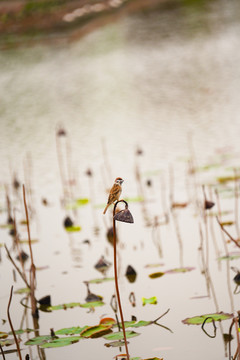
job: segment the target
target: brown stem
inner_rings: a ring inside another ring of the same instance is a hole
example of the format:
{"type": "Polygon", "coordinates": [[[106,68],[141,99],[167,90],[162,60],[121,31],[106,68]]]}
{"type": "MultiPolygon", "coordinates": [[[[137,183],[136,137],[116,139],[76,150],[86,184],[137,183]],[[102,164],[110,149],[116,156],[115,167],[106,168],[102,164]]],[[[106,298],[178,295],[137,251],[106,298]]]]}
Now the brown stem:
{"type": "Polygon", "coordinates": [[[235,327],[236,331],[237,343],[237,358],[240,359],[240,340],[239,336],[238,323],[238,317],[237,317],[235,318],[234,319],[235,327]]]}
{"type": "Polygon", "coordinates": [[[124,200],[120,200],[115,203],[113,211],[113,235],[114,255],[114,271],[115,285],[118,302],[121,320],[123,333],[125,346],[127,356],[127,360],[129,360],[130,359],[128,349],[126,335],[124,321],[124,319],[121,304],[119,289],[118,285],[117,266],[117,258],[116,239],[116,229],[114,216],[115,214],[116,207],[118,203],[118,202],[122,201],[126,203],[124,200]]]}
{"type": "Polygon", "coordinates": [[[30,230],[29,221],[28,210],[26,201],[25,188],[24,183],[23,186],[23,194],[26,217],[27,225],[28,236],[28,240],[30,252],[31,261],[30,274],[30,284],[31,296],[32,314],[33,316],[37,316],[37,308],[35,296],[35,285],[36,277],[35,275],[36,269],[33,258],[33,254],[31,245],[31,241],[30,230]]]}
{"type": "Polygon", "coordinates": [[[239,199],[238,192],[238,176],[237,169],[234,170],[234,174],[235,182],[234,180],[235,186],[234,185],[235,201],[235,221],[236,231],[238,239],[239,239],[240,234],[239,229],[239,224],[238,220],[239,216],[239,209],[238,202],[239,204],[238,197],[239,199]]]}
{"type": "Polygon", "coordinates": [[[12,298],[13,287],[12,285],[11,289],[8,305],[7,310],[7,314],[9,323],[13,334],[17,349],[18,355],[19,355],[19,359],[22,360],[19,344],[13,327],[10,315],[10,306],[12,298]]]}
{"type": "Polygon", "coordinates": [[[223,231],[229,238],[232,242],[234,242],[237,247],[240,247],[240,245],[238,243],[230,234],[224,227],[219,220],[217,216],[216,218],[218,223],[223,231]]]}
{"type": "Polygon", "coordinates": [[[3,349],[0,343],[0,348],[3,359],[4,360],[6,359],[4,353],[3,349]]]}
{"type": "Polygon", "coordinates": [[[11,261],[13,265],[19,274],[20,276],[23,280],[27,287],[30,289],[30,285],[29,284],[20,270],[16,264],[11,256],[11,255],[5,243],[4,246],[10,261],[11,261]]]}

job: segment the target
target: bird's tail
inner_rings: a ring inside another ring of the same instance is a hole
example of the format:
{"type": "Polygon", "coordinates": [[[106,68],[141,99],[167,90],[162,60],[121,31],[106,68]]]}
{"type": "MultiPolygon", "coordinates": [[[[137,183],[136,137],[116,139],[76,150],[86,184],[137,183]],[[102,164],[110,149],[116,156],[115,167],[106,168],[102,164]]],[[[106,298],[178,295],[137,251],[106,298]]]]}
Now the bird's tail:
{"type": "Polygon", "coordinates": [[[107,204],[103,212],[103,214],[105,214],[109,206],[109,204],[107,204]]]}

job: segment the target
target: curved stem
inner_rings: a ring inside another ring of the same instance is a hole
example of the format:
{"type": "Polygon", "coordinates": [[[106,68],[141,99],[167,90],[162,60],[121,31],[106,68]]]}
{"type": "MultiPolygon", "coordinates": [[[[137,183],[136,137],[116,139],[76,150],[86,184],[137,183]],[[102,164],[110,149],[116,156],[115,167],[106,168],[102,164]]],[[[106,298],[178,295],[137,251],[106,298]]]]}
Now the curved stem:
{"type": "Polygon", "coordinates": [[[117,297],[119,308],[121,320],[122,327],[124,339],[125,347],[126,351],[127,359],[128,360],[130,359],[128,349],[126,335],[125,327],[124,322],[123,314],[121,305],[120,294],[118,285],[117,266],[117,258],[116,239],[116,228],[114,216],[115,215],[116,207],[119,202],[123,202],[128,206],[126,201],[122,200],[120,200],[115,203],[113,211],[113,235],[114,255],[114,271],[115,285],[117,297]]]}
{"type": "Polygon", "coordinates": [[[8,305],[7,309],[7,313],[9,324],[11,328],[14,338],[16,344],[17,350],[19,357],[20,360],[22,360],[22,358],[19,345],[16,335],[15,330],[14,332],[14,327],[13,327],[10,315],[10,306],[12,298],[13,289],[13,285],[11,288],[11,289],[8,305]]]}

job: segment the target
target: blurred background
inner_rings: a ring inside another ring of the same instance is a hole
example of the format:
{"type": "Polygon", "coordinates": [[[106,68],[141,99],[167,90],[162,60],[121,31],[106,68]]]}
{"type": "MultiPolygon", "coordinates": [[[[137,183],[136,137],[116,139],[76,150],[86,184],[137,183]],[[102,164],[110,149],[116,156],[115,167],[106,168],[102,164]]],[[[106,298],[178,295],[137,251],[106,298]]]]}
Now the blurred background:
{"type": "MultiPolygon", "coordinates": [[[[216,203],[215,189],[219,190],[220,202],[216,211],[226,210],[227,221],[232,221],[231,234],[239,238],[238,215],[239,164],[240,44],[240,0],[108,0],[104,1],[26,0],[0,1],[0,162],[1,225],[6,223],[7,213],[6,193],[10,200],[18,222],[20,238],[27,238],[26,224],[20,223],[25,218],[21,185],[25,183],[30,210],[32,237],[38,241],[34,246],[35,262],[46,269],[38,272],[37,298],[51,293],[53,305],[75,301],[84,302],[87,287],[83,282],[99,276],[94,266],[102,255],[113,263],[112,247],[105,236],[111,225],[111,211],[104,218],[102,212],[114,179],[120,175],[124,180],[122,197],[129,199],[130,208],[135,221],[134,225],[118,225],[120,238],[119,257],[120,284],[126,318],[136,315],[139,320],[153,320],[170,308],[164,324],[173,330],[173,334],[158,327],[141,329],[141,336],[131,339],[130,348],[132,356],[157,357],[172,360],[179,358],[199,360],[206,357],[215,360],[229,358],[222,335],[228,332],[230,323],[220,330],[217,339],[208,338],[197,326],[187,326],[181,323],[186,317],[219,311],[231,312],[239,310],[239,295],[234,294],[235,284],[232,280],[236,273],[230,267],[239,268],[239,256],[220,266],[217,258],[237,249],[230,241],[226,252],[227,237],[223,240],[216,220],[217,248],[212,241],[209,247],[209,262],[217,292],[206,288],[199,252],[202,248],[198,222],[204,222],[196,207],[198,201],[203,202],[202,184],[207,187],[207,196],[216,203]],[[160,279],[149,279],[150,268],[155,262],[163,271],[184,266],[196,269],[185,274],[167,275],[160,279]],[[68,215],[82,230],[71,234],[67,233],[63,225],[68,215]],[[127,265],[132,265],[138,273],[136,282],[129,284],[124,276],[127,265]],[[157,296],[159,304],[142,307],[141,298],[157,296]],[[127,297],[132,290],[136,293],[137,307],[133,309],[127,297]],[[172,211],[174,201],[177,209],[177,224],[172,211]],[[230,185],[223,177],[233,181],[230,185]]],[[[40,334],[48,334],[50,328],[58,329],[75,325],[96,325],[103,314],[114,317],[109,301],[114,291],[113,282],[90,286],[93,293],[104,294],[105,308],[96,308],[94,313],[89,314],[82,309],[40,314],[39,324],[40,334]]],[[[75,358],[79,353],[84,354],[84,360],[96,358],[110,359],[120,352],[117,348],[105,348],[101,339],[84,341],[62,349],[47,349],[45,354],[34,351],[32,358],[48,359],[75,358]],[[90,346],[88,341],[95,341],[96,346],[90,346]]],[[[1,318],[5,319],[10,286],[22,287],[21,280],[13,281],[11,264],[2,248],[1,271],[1,318]]],[[[23,309],[19,302],[19,295],[14,296],[12,308],[12,316],[16,329],[20,327],[23,309]]],[[[0,245],[11,247],[12,235],[2,227],[0,245]]],[[[7,322],[3,331],[9,331],[7,322]]],[[[7,356],[14,359],[15,354],[7,356]]]]}

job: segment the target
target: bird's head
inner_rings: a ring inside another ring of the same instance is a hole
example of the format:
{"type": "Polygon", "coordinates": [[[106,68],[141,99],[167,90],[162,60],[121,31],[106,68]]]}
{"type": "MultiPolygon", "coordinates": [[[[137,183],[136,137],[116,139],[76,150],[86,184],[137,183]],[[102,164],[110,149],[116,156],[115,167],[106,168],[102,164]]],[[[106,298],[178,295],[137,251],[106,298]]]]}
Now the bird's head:
{"type": "Polygon", "coordinates": [[[119,177],[115,179],[115,183],[120,185],[125,181],[121,178],[119,177]]]}

